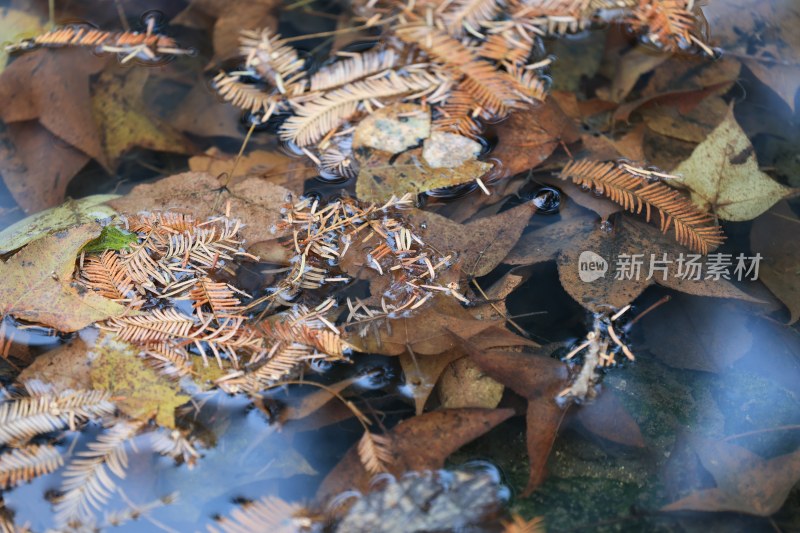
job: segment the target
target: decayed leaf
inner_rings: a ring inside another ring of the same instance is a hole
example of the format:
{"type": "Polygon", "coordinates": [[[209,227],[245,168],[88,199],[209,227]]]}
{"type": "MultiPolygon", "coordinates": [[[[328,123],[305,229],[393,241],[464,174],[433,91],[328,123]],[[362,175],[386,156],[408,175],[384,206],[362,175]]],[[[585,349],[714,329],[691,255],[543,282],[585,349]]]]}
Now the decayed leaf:
{"type": "Polygon", "coordinates": [[[82,389],[91,390],[91,379],[89,373],[91,366],[90,345],[79,337],[55,349],[38,356],[31,365],[25,368],[17,378],[19,382],[24,383],[33,380],[38,380],[52,386],[57,391],[77,390],[82,389]]]}
{"type": "Polygon", "coordinates": [[[455,168],[434,168],[427,164],[422,154],[422,149],[409,150],[395,157],[390,153],[364,147],[353,150],[360,167],[356,185],[356,192],[359,199],[368,202],[382,203],[394,196],[401,196],[407,193],[417,194],[433,189],[453,186],[471,182],[481,177],[492,168],[491,164],[476,160],[469,160],[455,168]]]}
{"type": "Polygon", "coordinates": [[[363,377],[360,374],[327,386],[325,389],[320,389],[305,396],[298,403],[289,405],[281,414],[281,419],[284,421],[299,420],[314,414],[331,401],[339,401],[331,391],[340,393],[348,387],[363,377]]]}
{"type": "MultiPolygon", "coordinates": [[[[395,459],[388,469],[390,473],[397,475],[409,471],[431,470],[441,468],[449,455],[464,445],[485,433],[514,414],[512,409],[446,409],[431,412],[403,421],[393,428],[387,435],[392,439],[395,459]]],[[[360,461],[358,451],[358,445],[354,445],[323,481],[317,493],[318,500],[323,500],[350,489],[366,491],[371,477],[360,461]]]]}
{"type": "Polygon", "coordinates": [[[153,416],[159,425],[171,428],[175,427],[174,413],[176,408],[186,403],[191,397],[180,393],[179,386],[149,366],[138,356],[139,350],[130,344],[118,340],[109,335],[103,335],[94,346],[92,353],[94,360],[91,365],[90,376],[92,388],[109,392],[114,397],[120,398],[117,403],[120,411],[135,419],[146,420],[153,416]]]}
{"type": "Polygon", "coordinates": [[[790,310],[790,323],[796,322],[800,316],[800,247],[786,244],[796,241],[800,228],[800,220],[794,213],[787,202],[781,202],[754,222],[750,238],[752,251],[760,253],[764,258],[760,263],[759,278],[790,310]]]}
{"type": "Polygon", "coordinates": [[[4,229],[0,234],[0,254],[4,254],[22,247],[26,244],[40,238],[49,233],[65,229],[72,226],[112,217],[117,213],[103,203],[119,197],[118,195],[93,195],[77,200],[69,200],[60,206],[43,211],[30,216],[4,229]]]}
{"type": "Polygon", "coordinates": [[[453,362],[447,366],[441,376],[438,388],[438,394],[442,407],[449,408],[474,407],[493,408],[497,407],[503,395],[504,386],[485,374],[475,362],[466,357],[453,362]]]}
{"type": "Polygon", "coordinates": [[[47,325],[65,332],[76,331],[95,322],[123,314],[125,310],[123,306],[97,295],[75,284],[73,277],[76,258],[85,243],[100,235],[101,227],[96,224],[85,224],[47,236],[32,243],[13,256],[5,263],[0,266],[0,276],[4,281],[0,288],[0,313],[13,315],[18,318],[47,325]]]}
{"type": "Polygon", "coordinates": [[[142,93],[150,72],[146,69],[133,68],[121,73],[108,70],[102,74],[93,87],[92,108],[92,115],[101,130],[101,142],[109,165],[114,168],[121,155],[135,147],[141,147],[163,152],[186,153],[191,152],[191,146],[183,136],[166,123],[151,117],[142,100],[142,93]]]}
{"type": "Polygon", "coordinates": [[[188,172],[168,177],[156,182],[138,185],[126,196],[110,201],[109,205],[120,212],[129,213],[136,213],[140,211],[173,210],[180,212],[192,213],[199,220],[216,215],[223,214],[229,201],[232,214],[248,223],[241,228],[241,233],[247,243],[252,243],[274,239],[278,236],[274,229],[281,218],[280,211],[292,193],[284,188],[257,178],[249,178],[223,189],[224,181],[206,173],[188,172]]]}
{"type": "Polygon", "coordinates": [[[425,106],[403,103],[398,103],[377,110],[360,121],[353,135],[353,148],[366,147],[394,154],[399,153],[418,144],[429,137],[431,126],[430,110],[425,106]]]}
{"type": "Polygon", "coordinates": [[[724,279],[682,279],[678,274],[678,256],[689,253],[654,227],[626,216],[618,216],[611,230],[607,230],[589,217],[571,219],[565,223],[553,225],[527,235],[505,261],[511,264],[532,264],[548,260],[556,249],[559,277],[564,288],[576,301],[591,311],[600,311],[609,307],[620,308],[635,300],[649,285],[657,284],[683,292],[696,295],[738,299],[754,302],[758,301],[740,290],[724,279]],[[583,251],[592,251],[608,261],[608,269],[603,276],[590,282],[581,281],[579,273],[579,258],[583,251]],[[634,272],[622,279],[616,279],[616,261],[624,255],[631,256],[638,253],[642,262],[641,271],[637,277],[634,272]],[[659,270],[648,280],[650,258],[654,253],[656,260],[661,260],[666,252],[668,261],[666,277],[659,270]]]}
{"type": "Polygon", "coordinates": [[[434,131],[429,138],[425,139],[423,149],[423,157],[426,163],[433,168],[457,168],[464,164],[470,160],[477,158],[482,150],[482,146],[478,142],[463,136],[448,132],[434,131]]]}
{"type": "Polygon", "coordinates": [[[673,173],[682,177],[670,182],[688,188],[693,202],[703,210],[714,213],[724,220],[739,221],[751,220],[767,210],[779,200],[798,194],[798,190],[783,186],[759,170],[753,147],[746,135],[736,122],[731,107],[725,120],[696,148],[691,157],[676,168],[673,173]]]}
{"type": "Polygon", "coordinates": [[[769,516],[779,510],[800,477],[800,450],[766,460],[744,448],[724,441],[697,438],[692,445],[704,468],[710,472],[716,483],[716,488],[700,490],[662,508],[663,511],[701,511],[746,513],[758,516],[769,516]]]}

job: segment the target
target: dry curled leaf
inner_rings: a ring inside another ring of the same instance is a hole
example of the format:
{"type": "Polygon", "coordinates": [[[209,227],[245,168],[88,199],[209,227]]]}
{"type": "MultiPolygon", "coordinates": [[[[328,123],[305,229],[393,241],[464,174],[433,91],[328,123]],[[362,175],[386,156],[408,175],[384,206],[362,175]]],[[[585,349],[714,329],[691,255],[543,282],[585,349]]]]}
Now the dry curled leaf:
{"type": "Polygon", "coordinates": [[[31,243],[0,266],[0,276],[4,281],[0,288],[0,314],[9,314],[21,319],[50,326],[65,332],[76,331],[95,322],[123,314],[125,310],[123,306],[93,293],[73,280],[76,258],[85,244],[99,235],[101,230],[99,225],[92,223],[57,232],[31,243]]]}

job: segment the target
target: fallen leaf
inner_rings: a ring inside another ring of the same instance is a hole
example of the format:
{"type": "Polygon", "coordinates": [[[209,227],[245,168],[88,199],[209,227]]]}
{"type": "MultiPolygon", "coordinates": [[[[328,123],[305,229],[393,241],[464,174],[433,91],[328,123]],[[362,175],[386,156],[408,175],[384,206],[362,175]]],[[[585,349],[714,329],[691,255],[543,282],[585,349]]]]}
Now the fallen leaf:
{"type": "Polygon", "coordinates": [[[469,161],[477,158],[482,150],[481,144],[474,140],[454,133],[435,131],[423,143],[423,157],[426,163],[433,168],[457,168],[469,161]]]}
{"type": "Polygon", "coordinates": [[[621,308],[630,303],[648,287],[657,284],[692,295],[737,299],[753,302],[760,302],[724,279],[684,279],[679,276],[679,254],[688,254],[687,250],[676,243],[670,235],[664,235],[655,227],[622,214],[618,215],[611,229],[606,229],[590,217],[577,217],[562,223],[557,223],[525,236],[507,258],[506,262],[512,264],[536,264],[556,257],[560,281],[565,290],[579,303],[591,311],[598,312],[611,308],[621,308]],[[586,251],[595,252],[608,263],[608,269],[603,276],[588,283],[580,279],[579,260],[581,254],[586,251]],[[639,254],[642,263],[639,275],[633,274],[618,279],[615,271],[616,263],[623,255],[631,256],[639,254]],[[651,255],[659,262],[667,253],[667,272],[657,271],[648,280],[651,255]]]}
{"type": "MultiPolygon", "coordinates": [[[[470,357],[479,367],[485,373],[528,400],[526,420],[526,431],[527,451],[529,459],[529,479],[523,495],[528,495],[544,480],[546,473],[545,466],[565,413],[555,400],[557,395],[567,384],[568,372],[565,364],[551,357],[515,352],[483,351],[468,343],[464,343],[470,357]]],[[[541,353],[545,353],[547,348],[542,348],[541,353]]]]}
{"type": "Polygon", "coordinates": [[[410,350],[416,355],[436,355],[452,348],[456,344],[449,331],[453,331],[463,338],[468,339],[501,322],[475,319],[453,298],[442,294],[434,297],[431,303],[415,311],[410,317],[393,319],[375,329],[368,329],[363,337],[352,333],[347,339],[360,352],[388,355],[400,355],[410,350]]]}
{"type": "MultiPolygon", "coordinates": [[[[482,435],[514,414],[512,409],[492,409],[466,408],[438,410],[402,421],[388,432],[387,436],[392,440],[393,462],[389,467],[389,472],[396,475],[411,471],[435,470],[443,467],[448,456],[464,445],[482,435]]],[[[323,501],[346,490],[366,490],[372,477],[360,462],[357,445],[353,445],[337,465],[324,479],[317,493],[317,499],[323,501]]]]}
{"type": "Polygon", "coordinates": [[[688,511],[729,512],[744,513],[759,516],[770,516],[780,509],[800,477],[800,451],[778,456],[767,460],[742,447],[720,440],[696,438],[693,447],[703,466],[713,477],[716,483],[716,488],[700,490],[662,508],[662,511],[688,511]]]}
{"type": "Polygon", "coordinates": [[[42,237],[49,233],[65,229],[76,225],[113,217],[117,214],[113,209],[103,204],[120,196],[118,195],[93,195],[76,200],[70,199],[60,206],[37,213],[17,222],[0,232],[0,255],[20,248],[26,244],[42,237]]]}
{"type": "Polygon", "coordinates": [[[781,202],[765,214],[755,220],[751,231],[750,242],[752,250],[763,255],[759,271],[759,279],[786,305],[790,312],[790,324],[795,323],[800,317],[800,248],[796,246],[787,246],[787,243],[794,242],[800,230],[800,221],[787,202],[781,202]]]}
{"type": "Polygon", "coordinates": [[[734,306],[715,300],[690,298],[680,295],[672,301],[643,318],[641,326],[646,342],[647,348],[669,366],[709,372],[720,372],[745,355],[751,349],[754,339],[751,330],[749,317],[734,306]]]}
{"type": "Polygon", "coordinates": [[[189,401],[190,397],[181,393],[179,385],[159,373],[138,356],[139,349],[127,343],[118,340],[111,335],[103,334],[92,348],[92,361],[89,373],[92,389],[108,391],[113,397],[117,397],[116,405],[126,415],[139,420],[146,420],[155,415],[155,420],[158,425],[170,428],[175,428],[175,409],[189,401]]]}
{"type": "Polygon", "coordinates": [[[614,72],[614,77],[607,94],[599,93],[611,101],[621,103],[626,98],[642,75],[651,71],[669,59],[671,55],[651,46],[641,44],[625,50],[623,54],[618,60],[614,72]]]}
{"type": "Polygon", "coordinates": [[[518,240],[536,209],[532,202],[528,202],[496,215],[478,219],[466,224],[460,224],[430,212],[416,210],[406,213],[405,219],[416,228],[420,237],[427,245],[444,254],[456,253],[455,259],[460,263],[462,271],[471,277],[479,277],[487,274],[500,264],[518,240]]]}
{"type": "Polygon", "coordinates": [[[471,182],[481,177],[492,168],[492,164],[472,159],[455,168],[442,167],[434,168],[427,164],[422,154],[422,149],[413,149],[397,155],[365,147],[354,149],[354,154],[360,169],[356,184],[356,194],[359,199],[366,202],[382,203],[394,196],[399,197],[407,193],[418,194],[429,190],[453,186],[471,182]]]}
{"type": "MultiPolygon", "coordinates": [[[[44,26],[40,18],[32,13],[12,8],[4,8],[2,14],[0,14],[0,42],[6,43],[11,42],[18,42],[26,38],[34,37],[42,32],[44,26]]],[[[4,70],[8,60],[8,54],[4,47],[0,52],[0,74],[4,70]]]]}
{"type": "Polygon", "coordinates": [[[496,148],[491,152],[491,158],[501,162],[502,166],[497,173],[498,178],[511,176],[538,166],[552,154],[559,145],[573,143],[580,138],[575,124],[558,106],[553,99],[549,99],[531,108],[512,113],[510,117],[497,126],[496,133],[498,139],[496,148]]]}
{"type": "Polygon", "coordinates": [[[227,188],[223,188],[223,182],[207,173],[188,172],[164,178],[156,182],[136,185],[127,196],[110,201],[109,205],[121,213],[135,214],[141,211],[174,210],[191,214],[200,219],[224,213],[229,201],[233,216],[247,222],[239,231],[247,243],[252,243],[271,240],[279,236],[274,228],[281,219],[280,211],[292,195],[290,190],[257,178],[248,178],[227,188]]]}
{"type": "Polygon", "coordinates": [[[49,235],[30,244],[14,255],[6,262],[0,265],[0,277],[5,281],[0,287],[1,314],[10,314],[18,318],[52,327],[64,332],[76,331],[95,322],[123,314],[126,310],[123,306],[95,294],[73,281],[76,258],[82,246],[99,235],[102,228],[96,224],[85,224],[49,235]]]}
{"type": "Polygon", "coordinates": [[[288,405],[281,415],[282,421],[287,421],[303,419],[315,413],[331,401],[341,401],[331,392],[340,393],[357,381],[363,378],[360,374],[329,385],[324,389],[319,389],[302,397],[301,401],[288,405]]]}
{"type": "Polygon", "coordinates": [[[693,202],[702,210],[712,212],[724,220],[739,221],[751,220],[767,210],[779,200],[800,194],[800,189],[792,189],[779,184],[759,169],[753,146],[736,121],[731,107],[725,119],[694,151],[691,157],[679,165],[673,172],[680,177],[668,182],[688,188],[693,202]]]}
{"type": "Polygon", "coordinates": [[[23,383],[33,380],[38,380],[54,387],[57,392],[69,390],[86,390],[91,389],[91,379],[89,373],[91,366],[91,360],[88,356],[91,346],[81,338],[77,337],[64,345],[40,355],[29,366],[24,369],[17,378],[19,382],[23,383]]]}
{"type": "Polygon", "coordinates": [[[579,406],[575,412],[575,418],[588,431],[608,441],[636,448],[645,448],[645,443],[639,426],[622,403],[617,395],[612,389],[606,388],[590,403],[579,406]]]}
{"type": "Polygon", "coordinates": [[[136,146],[161,152],[182,153],[191,153],[192,149],[191,144],[176,130],[166,123],[151,116],[142,99],[142,92],[150,74],[147,69],[134,68],[123,71],[106,70],[93,85],[92,108],[92,115],[100,129],[102,146],[105,153],[105,160],[112,169],[116,167],[120,157],[136,146]]]}
{"type": "Polygon", "coordinates": [[[712,5],[704,6],[703,11],[710,28],[713,28],[712,36],[715,45],[722,47],[726,53],[741,60],[762,82],[771,88],[795,111],[795,99],[800,83],[800,42],[796,29],[800,19],[800,9],[794,2],[764,2],[752,3],[746,0],[730,0],[712,5]]]}
{"type": "Polygon", "coordinates": [[[406,103],[398,103],[378,109],[359,122],[353,134],[352,148],[366,147],[371,148],[392,154],[397,154],[417,145],[431,135],[431,121],[429,107],[406,103]]]}
{"type": "Polygon", "coordinates": [[[231,105],[221,105],[218,96],[210,90],[204,81],[199,77],[193,81],[192,87],[175,109],[174,113],[169,117],[168,122],[179,131],[202,137],[225,137],[243,140],[246,132],[242,126],[240,109],[231,105]]]}
{"type": "Polygon", "coordinates": [[[693,109],[688,113],[680,111],[677,107],[669,106],[655,106],[642,112],[643,117],[648,129],[659,134],[679,139],[686,142],[699,143],[703,142],[709,135],[727,117],[729,107],[723,98],[715,95],[704,99],[693,109]]]}
{"type": "Polygon", "coordinates": [[[38,50],[24,54],[12,63],[0,76],[0,99],[4,104],[0,109],[0,117],[7,123],[36,120],[55,136],[107,167],[107,162],[100,140],[98,128],[92,118],[92,105],[89,87],[89,77],[103,69],[109,57],[99,57],[83,49],[63,49],[59,50],[38,50]]]}
{"type": "Polygon", "coordinates": [[[399,361],[404,375],[405,386],[411,394],[415,404],[415,413],[418,417],[423,413],[426,403],[444,370],[452,362],[465,356],[462,350],[455,348],[434,355],[420,356],[407,352],[399,354],[399,361]]]}
{"type": "Polygon", "coordinates": [[[318,169],[306,159],[294,158],[280,152],[276,149],[271,151],[257,150],[246,154],[240,158],[234,169],[235,155],[224,154],[215,148],[211,148],[203,154],[191,157],[189,161],[189,169],[194,172],[203,172],[229,180],[228,184],[234,184],[248,177],[258,177],[264,180],[287,188],[298,194],[302,194],[305,180],[318,175],[318,169]]]}
{"type": "Polygon", "coordinates": [[[36,212],[59,204],[63,201],[69,181],[91,160],[86,154],[66,144],[37,122],[32,120],[7,124],[0,123],[0,165],[3,169],[2,176],[4,182],[14,199],[26,213],[36,212]]]}
{"type": "Polygon", "coordinates": [[[504,386],[482,372],[479,366],[471,358],[464,357],[453,362],[446,367],[440,378],[438,388],[438,395],[442,407],[447,408],[479,407],[488,408],[494,408],[498,406],[503,394],[504,386]]]}

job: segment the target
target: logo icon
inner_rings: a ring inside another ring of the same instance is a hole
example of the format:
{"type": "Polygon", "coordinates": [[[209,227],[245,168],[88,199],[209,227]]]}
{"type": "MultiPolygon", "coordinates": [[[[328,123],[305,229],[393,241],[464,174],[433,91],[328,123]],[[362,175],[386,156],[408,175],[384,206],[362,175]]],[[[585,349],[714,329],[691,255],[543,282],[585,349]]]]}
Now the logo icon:
{"type": "Polygon", "coordinates": [[[589,251],[583,251],[580,255],[578,260],[579,274],[580,279],[584,282],[592,282],[600,278],[604,277],[608,269],[608,264],[606,260],[595,252],[589,251]]]}

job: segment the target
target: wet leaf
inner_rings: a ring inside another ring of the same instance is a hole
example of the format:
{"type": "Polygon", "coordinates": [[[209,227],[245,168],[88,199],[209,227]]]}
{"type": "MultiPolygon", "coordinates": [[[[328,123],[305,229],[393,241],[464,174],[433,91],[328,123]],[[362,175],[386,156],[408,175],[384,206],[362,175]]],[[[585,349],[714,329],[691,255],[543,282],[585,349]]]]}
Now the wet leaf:
{"type": "MultiPolygon", "coordinates": [[[[0,43],[15,42],[25,38],[31,38],[42,32],[44,26],[40,18],[33,14],[13,8],[5,8],[0,15],[0,43]]],[[[2,73],[8,60],[8,54],[4,48],[0,52],[0,73],[2,73]]]]}
{"type": "Polygon", "coordinates": [[[464,352],[456,348],[438,354],[419,357],[408,352],[400,354],[399,358],[406,386],[410,391],[414,401],[417,416],[422,414],[426,403],[444,370],[452,362],[464,356],[464,352]]]}
{"type": "Polygon", "coordinates": [[[558,360],[542,355],[536,355],[514,352],[485,351],[479,350],[469,344],[465,344],[472,360],[488,375],[528,400],[526,420],[526,437],[529,462],[529,479],[524,494],[528,495],[544,480],[546,473],[545,466],[565,413],[555,400],[558,393],[566,386],[568,374],[566,365],[558,360]]]}
{"type": "Polygon", "coordinates": [[[392,154],[396,154],[417,145],[431,135],[431,121],[429,108],[420,105],[399,103],[379,109],[369,115],[359,122],[353,135],[353,148],[366,147],[392,154]]]}
{"type": "Polygon", "coordinates": [[[82,337],[78,337],[55,349],[40,355],[27,367],[21,372],[17,379],[22,383],[32,380],[38,380],[54,387],[57,391],[76,390],[86,390],[91,389],[91,379],[89,373],[91,367],[90,346],[82,337]]]}
{"type": "Polygon", "coordinates": [[[649,349],[666,364],[673,367],[710,372],[720,372],[745,355],[751,348],[754,340],[748,316],[733,306],[720,301],[690,298],[680,296],[643,318],[641,326],[649,349]]]}
{"type": "Polygon", "coordinates": [[[712,212],[725,220],[740,221],[751,220],[767,210],[779,200],[799,194],[800,190],[785,187],[760,171],[752,144],[735,120],[731,108],[726,118],[695,150],[690,158],[677,167],[673,172],[683,177],[670,181],[688,188],[693,202],[703,210],[712,212]]]}
{"type": "Polygon", "coordinates": [[[189,159],[189,170],[196,172],[204,172],[221,179],[229,179],[231,183],[236,183],[248,177],[256,176],[263,180],[285,187],[300,195],[303,191],[303,183],[307,179],[318,175],[317,167],[306,160],[287,156],[276,149],[271,151],[259,150],[247,153],[239,160],[234,169],[235,155],[224,154],[213,147],[201,155],[194,156],[189,159]]]}
{"type": "Polygon", "coordinates": [[[183,153],[190,153],[192,149],[190,144],[180,133],[164,122],[152,117],[142,99],[142,92],[149,76],[149,70],[134,68],[123,72],[105,71],[93,86],[92,115],[100,128],[102,145],[108,164],[114,169],[122,155],[135,147],[140,147],[162,152],[183,153]]]}
{"type": "Polygon", "coordinates": [[[406,214],[406,219],[418,229],[418,234],[426,244],[446,254],[454,252],[463,272],[472,277],[479,277],[487,274],[500,264],[515,244],[537,208],[530,201],[499,214],[478,219],[466,224],[460,224],[433,213],[422,211],[413,211],[406,214]]]}
{"type": "Polygon", "coordinates": [[[758,516],[769,516],[779,510],[800,477],[800,451],[778,456],[767,460],[742,447],[720,440],[703,439],[698,437],[693,441],[693,447],[703,466],[713,476],[717,488],[700,490],[662,508],[663,511],[685,511],[734,512],[750,514],[758,516]]]}
{"type": "Polygon", "coordinates": [[[457,134],[445,132],[434,131],[429,138],[425,139],[423,147],[423,157],[426,163],[433,168],[457,168],[469,161],[478,157],[482,150],[481,144],[471,139],[457,134]]]}
{"type": "Polygon", "coordinates": [[[100,234],[101,228],[95,224],[85,224],[47,236],[28,245],[0,266],[0,277],[5,281],[0,287],[1,314],[10,314],[18,318],[50,326],[65,332],[76,331],[97,321],[122,314],[126,310],[123,306],[90,292],[73,281],[76,257],[83,246],[100,234]]]}
{"type": "Polygon", "coordinates": [[[491,164],[476,160],[469,160],[455,168],[440,167],[434,168],[427,164],[422,154],[422,149],[413,149],[394,156],[388,152],[363,147],[355,149],[354,153],[360,167],[356,185],[356,192],[359,199],[368,202],[382,203],[394,196],[401,196],[407,193],[418,194],[433,189],[453,186],[471,182],[482,176],[492,168],[491,164]]]}
{"type": "Polygon", "coordinates": [[[475,362],[465,357],[455,361],[446,367],[440,378],[438,389],[438,394],[442,407],[447,408],[478,407],[493,408],[498,406],[503,394],[504,386],[485,374],[475,362]]]}
{"type": "Polygon", "coordinates": [[[8,67],[0,77],[0,99],[4,104],[0,109],[0,116],[7,123],[36,120],[47,130],[73,147],[106,166],[107,162],[100,140],[98,128],[92,118],[92,105],[89,87],[89,77],[99,72],[108,61],[108,57],[98,57],[85,50],[77,49],[41,50],[23,54],[8,67]]]}
{"type": "Polygon", "coordinates": [[[282,420],[287,421],[303,419],[317,412],[327,404],[332,401],[341,402],[331,391],[340,393],[364,376],[357,375],[341,381],[328,385],[326,389],[320,389],[313,392],[302,397],[300,401],[289,405],[282,413],[282,420]]]}
{"type": "Polygon", "coordinates": [[[578,217],[562,223],[552,225],[527,235],[507,258],[507,262],[514,264],[533,264],[557,257],[559,276],[563,287],[575,300],[589,310],[597,312],[610,307],[620,308],[630,303],[648,287],[657,284],[682,292],[695,295],[738,299],[754,302],[759,301],[740,290],[729,281],[722,279],[684,279],[679,276],[678,256],[688,254],[687,250],[673,241],[670,235],[664,235],[655,227],[622,214],[617,217],[611,229],[607,230],[590,217],[578,217]],[[606,260],[608,269],[601,278],[590,281],[584,281],[580,279],[579,258],[584,251],[593,252],[606,260]],[[616,271],[616,260],[625,255],[632,256],[639,253],[642,264],[638,275],[631,271],[630,276],[620,277],[616,271]],[[654,270],[653,276],[648,279],[651,254],[659,261],[666,252],[668,262],[666,276],[663,272],[654,270]]]}
{"type": "Polygon", "coordinates": [[[14,199],[26,213],[36,212],[59,204],[63,201],[70,179],[91,160],[87,155],[63,142],[36,121],[26,121],[7,124],[0,123],[0,164],[3,168],[2,177],[4,182],[14,199]]]}
{"type": "Polygon", "coordinates": [[[65,229],[72,226],[112,217],[117,214],[113,209],[103,204],[120,196],[116,195],[93,195],[77,200],[69,200],[60,206],[43,211],[30,216],[4,229],[0,234],[0,254],[4,254],[19,248],[30,242],[40,238],[49,233],[65,229]]]}
{"type": "Polygon", "coordinates": [[[416,355],[437,355],[456,345],[450,333],[451,330],[464,338],[471,338],[494,325],[498,325],[499,321],[476,320],[453,298],[443,294],[434,297],[431,303],[415,311],[410,317],[394,319],[385,324],[381,324],[378,329],[367,329],[364,337],[352,333],[347,341],[359,351],[369,353],[377,353],[385,355],[399,355],[410,350],[416,355]]]}
{"type": "MultiPolygon", "coordinates": [[[[398,475],[408,471],[432,470],[442,468],[447,457],[464,445],[480,436],[510,417],[514,411],[510,409],[466,409],[444,409],[431,412],[403,421],[387,433],[393,443],[392,448],[395,460],[390,467],[390,473],[398,475]]],[[[347,490],[353,489],[365,491],[372,476],[365,470],[358,456],[357,445],[354,445],[323,481],[317,493],[317,499],[323,500],[347,490]]]]}
{"type": "Polygon", "coordinates": [[[138,213],[139,211],[172,210],[189,213],[200,219],[224,213],[229,201],[232,215],[248,223],[240,230],[247,243],[271,240],[277,237],[275,226],[280,220],[280,210],[290,197],[291,192],[283,187],[255,178],[248,178],[225,189],[222,188],[223,182],[208,173],[188,172],[168,177],[152,183],[141,184],[134,187],[128,195],[108,202],[112,207],[122,213],[138,213]]]}
{"type": "Polygon", "coordinates": [[[560,144],[568,144],[574,142],[579,138],[577,129],[572,121],[551,98],[532,108],[512,113],[509,118],[498,125],[496,133],[498,138],[497,146],[491,153],[491,157],[502,162],[502,167],[499,171],[498,177],[507,177],[537,167],[551,155],[560,144]]]}
{"type": "Polygon", "coordinates": [[[176,408],[190,400],[189,396],[181,394],[179,386],[146,364],[138,354],[139,350],[130,344],[118,340],[109,335],[102,335],[93,348],[94,356],[89,374],[93,389],[109,391],[112,396],[120,398],[116,402],[121,412],[135,419],[144,420],[154,416],[157,424],[171,428],[175,427],[174,413],[176,408]]]}
{"type": "Polygon", "coordinates": [[[782,202],[774,207],[764,215],[755,220],[751,232],[750,240],[752,251],[760,253],[764,258],[760,263],[759,278],[790,310],[790,323],[795,323],[800,317],[800,248],[796,246],[787,246],[788,243],[795,241],[800,230],[800,221],[787,202],[782,202]]]}
{"type": "Polygon", "coordinates": [[[639,426],[624,406],[615,392],[611,389],[605,388],[592,402],[578,407],[574,416],[586,430],[608,441],[636,448],[645,448],[645,443],[639,426]]]}

